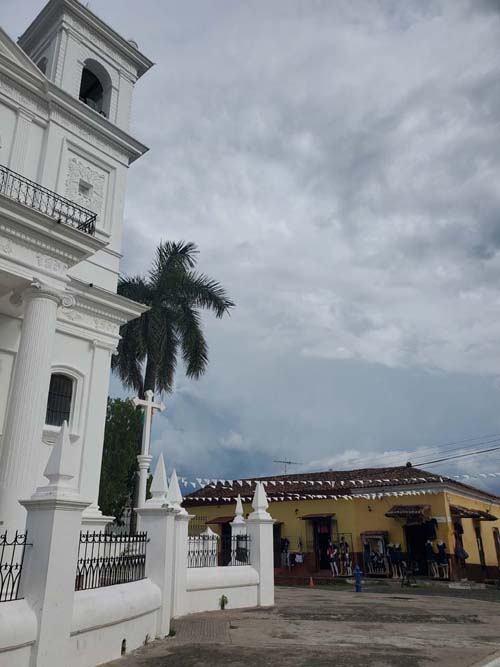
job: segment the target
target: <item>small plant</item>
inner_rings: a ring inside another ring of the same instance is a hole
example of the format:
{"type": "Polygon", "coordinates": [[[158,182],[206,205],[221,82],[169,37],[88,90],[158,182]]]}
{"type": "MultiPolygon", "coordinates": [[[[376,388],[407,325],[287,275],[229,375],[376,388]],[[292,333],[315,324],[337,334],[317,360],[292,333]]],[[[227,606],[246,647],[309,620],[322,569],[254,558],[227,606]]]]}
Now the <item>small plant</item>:
{"type": "Polygon", "coordinates": [[[219,602],[221,610],[224,610],[226,606],[228,603],[228,598],[224,595],[223,594],[220,598],[219,602]]]}
{"type": "Polygon", "coordinates": [[[169,637],[175,637],[176,635],[176,631],[174,629],[170,629],[168,636],[169,637]]]}

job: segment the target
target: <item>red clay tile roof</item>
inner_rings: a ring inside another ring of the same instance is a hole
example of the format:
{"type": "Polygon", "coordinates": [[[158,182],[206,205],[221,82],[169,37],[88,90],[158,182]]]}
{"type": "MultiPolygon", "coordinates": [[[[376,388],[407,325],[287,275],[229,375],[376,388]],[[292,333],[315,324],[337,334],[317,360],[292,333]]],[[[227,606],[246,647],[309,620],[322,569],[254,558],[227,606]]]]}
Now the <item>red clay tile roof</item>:
{"type": "Polygon", "coordinates": [[[423,515],[430,510],[430,505],[416,504],[418,505],[395,505],[390,508],[385,514],[386,517],[395,518],[399,518],[418,517],[423,515]]]}
{"type": "Polygon", "coordinates": [[[463,506],[450,505],[450,509],[452,516],[456,516],[460,518],[469,518],[490,521],[496,521],[497,517],[487,512],[480,510],[476,510],[469,508],[461,507],[463,506]]]}
{"type": "Polygon", "coordinates": [[[208,485],[187,495],[184,501],[185,507],[201,505],[220,504],[219,498],[235,499],[239,493],[244,498],[253,496],[256,480],[266,481],[266,492],[269,497],[276,498],[284,497],[288,500],[294,500],[293,495],[305,496],[309,499],[349,495],[366,491],[372,493],[388,488],[446,484],[450,484],[459,490],[479,492],[493,501],[500,501],[500,497],[490,493],[456,481],[445,476],[412,467],[402,466],[387,468],[371,468],[348,470],[299,473],[238,480],[233,480],[233,485],[219,483],[208,485]]]}

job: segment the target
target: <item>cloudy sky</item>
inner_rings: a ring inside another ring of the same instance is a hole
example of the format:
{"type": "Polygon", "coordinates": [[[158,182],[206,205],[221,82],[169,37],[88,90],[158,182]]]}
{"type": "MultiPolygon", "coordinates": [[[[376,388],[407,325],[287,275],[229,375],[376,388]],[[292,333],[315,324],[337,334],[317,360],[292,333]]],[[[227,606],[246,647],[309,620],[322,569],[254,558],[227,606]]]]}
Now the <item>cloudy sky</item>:
{"type": "MultiPolygon", "coordinates": [[[[204,318],[211,356],[210,370],[200,382],[188,381],[179,375],[175,394],[166,398],[167,412],[155,420],[155,448],[186,475],[229,478],[283,471],[273,459],[297,460],[305,470],[436,459],[427,448],[500,432],[500,155],[497,144],[500,128],[500,8],[494,0],[298,0],[169,0],[91,0],[91,9],[126,37],[133,37],[156,65],[136,86],[132,132],[152,150],[130,169],[125,225],[124,272],[145,272],[159,239],[194,240],[200,248],[199,268],[221,281],[238,305],[229,319],[204,318]]],[[[2,0],[2,21],[11,36],[19,35],[45,3],[41,0],[2,0]]],[[[500,452],[430,469],[445,473],[500,470],[500,452]]],[[[111,392],[122,391],[115,379],[111,392]]]]}

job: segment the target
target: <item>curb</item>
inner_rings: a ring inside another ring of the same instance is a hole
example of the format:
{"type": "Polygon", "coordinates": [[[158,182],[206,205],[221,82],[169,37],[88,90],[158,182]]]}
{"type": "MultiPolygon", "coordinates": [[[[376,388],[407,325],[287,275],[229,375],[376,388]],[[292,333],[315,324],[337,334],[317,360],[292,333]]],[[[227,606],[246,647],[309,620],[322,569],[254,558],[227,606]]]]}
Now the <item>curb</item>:
{"type": "Polygon", "coordinates": [[[469,667],[500,667],[500,651],[496,651],[495,653],[491,655],[479,662],[474,663],[469,667]]]}

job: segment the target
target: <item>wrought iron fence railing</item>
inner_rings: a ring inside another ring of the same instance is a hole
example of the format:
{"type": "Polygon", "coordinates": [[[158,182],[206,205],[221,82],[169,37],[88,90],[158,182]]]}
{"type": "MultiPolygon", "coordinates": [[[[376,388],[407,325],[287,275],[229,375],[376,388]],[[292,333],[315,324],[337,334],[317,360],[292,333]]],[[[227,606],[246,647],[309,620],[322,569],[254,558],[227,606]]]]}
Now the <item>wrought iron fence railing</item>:
{"type": "Polygon", "coordinates": [[[0,537],[0,602],[16,600],[19,599],[19,587],[24,560],[25,548],[30,545],[27,541],[27,532],[23,533],[16,532],[10,540],[6,530],[0,537]]]}
{"type": "Polygon", "coordinates": [[[146,531],[134,534],[108,534],[96,532],[82,532],[80,536],[75,585],[75,590],[85,590],[132,582],[145,578],[146,550],[148,539],[146,531]]]}
{"type": "Polygon", "coordinates": [[[47,215],[58,222],[68,225],[90,235],[94,235],[97,215],[93,212],[5,167],[0,164],[0,194],[47,215]]]}
{"type": "Polygon", "coordinates": [[[211,535],[202,535],[189,536],[188,541],[188,567],[193,568],[223,566],[240,566],[250,564],[250,537],[247,535],[238,535],[227,537],[223,536],[222,538],[215,534],[211,535]]]}

